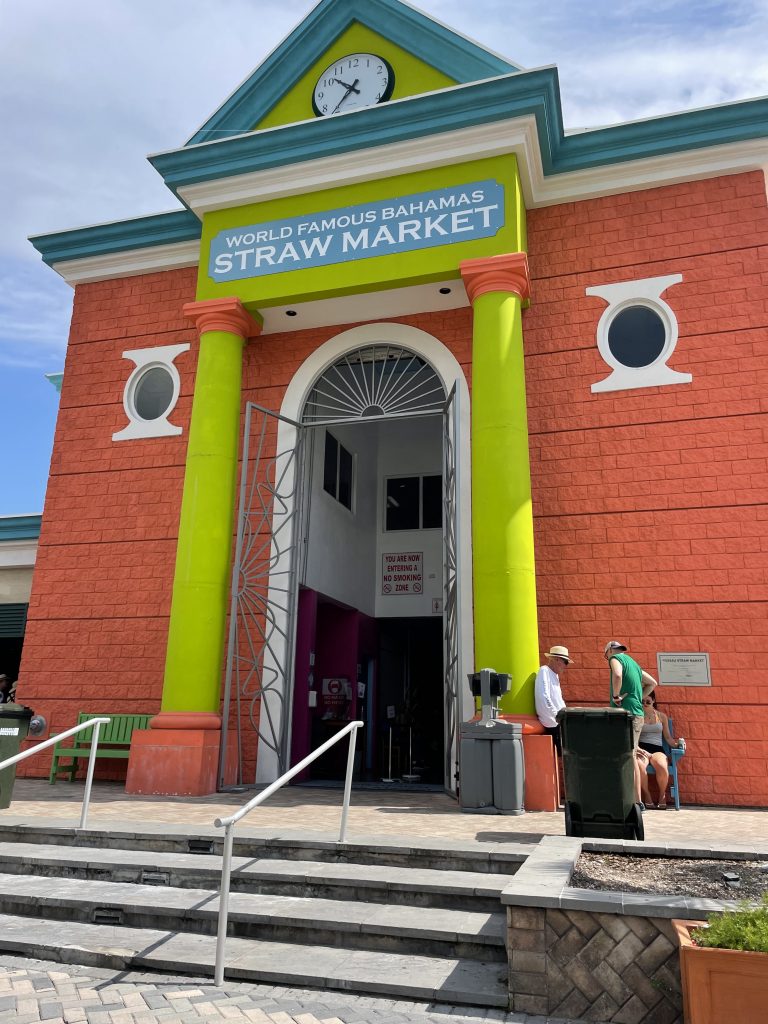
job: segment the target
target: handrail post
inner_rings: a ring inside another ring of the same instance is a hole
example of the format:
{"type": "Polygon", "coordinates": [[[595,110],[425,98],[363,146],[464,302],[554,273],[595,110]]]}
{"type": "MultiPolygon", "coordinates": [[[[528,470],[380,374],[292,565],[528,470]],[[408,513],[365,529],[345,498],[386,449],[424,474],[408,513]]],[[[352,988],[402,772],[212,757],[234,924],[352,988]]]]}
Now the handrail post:
{"type": "Polygon", "coordinates": [[[92,783],[95,765],[95,758],[98,745],[99,734],[101,722],[96,721],[93,728],[89,758],[81,814],[79,829],[84,830],[86,829],[92,783]]]}
{"type": "Polygon", "coordinates": [[[344,795],[339,837],[339,843],[344,842],[346,829],[347,818],[351,793],[351,787],[357,731],[357,727],[354,727],[350,732],[344,795]]]}
{"type": "Polygon", "coordinates": [[[219,913],[215,961],[214,984],[218,986],[222,985],[224,974],[224,953],[228,922],[228,909],[234,830],[234,823],[228,823],[225,829],[222,864],[222,872],[219,899],[219,913]]]}
{"type": "Polygon", "coordinates": [[[224,951],[226,942],[234,825],[314,761],[348,734],[350,738],[339,841],[344,841],[350,797],[356,738],[357,730],[364,724],[361,720],[349,723],[338,733],[289,770],[228,818],[216,818],[214,824],[218,828],[226,828],[222,858],[222,870],[216,951],[214,973],[214,983],[218,986],[222,984],[224,975],[224,951]]]}

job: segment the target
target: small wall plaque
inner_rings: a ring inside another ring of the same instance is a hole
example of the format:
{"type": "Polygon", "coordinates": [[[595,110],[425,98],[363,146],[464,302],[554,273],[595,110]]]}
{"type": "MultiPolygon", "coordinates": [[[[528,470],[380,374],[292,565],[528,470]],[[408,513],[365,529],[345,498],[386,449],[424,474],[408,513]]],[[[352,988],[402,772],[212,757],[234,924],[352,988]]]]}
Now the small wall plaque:
{"type": "Polygon", "coordinates": [[[711,681],[709,657],[708,653],[692,652],[690,653],[657,653],[658,681],[660,685],[693,686],[711,686],[711,681]]]}

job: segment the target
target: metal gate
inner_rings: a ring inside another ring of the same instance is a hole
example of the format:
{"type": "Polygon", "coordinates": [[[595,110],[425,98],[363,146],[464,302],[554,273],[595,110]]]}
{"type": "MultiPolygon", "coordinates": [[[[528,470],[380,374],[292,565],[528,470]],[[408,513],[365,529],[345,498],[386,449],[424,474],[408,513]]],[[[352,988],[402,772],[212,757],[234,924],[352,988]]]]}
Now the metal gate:
{"type": "Polygon", "coordinates": [[[243,723],[248,722],[260,749],[259,760],[268,748],[280,776],[289,766],[290,702],[292,695],[295,622],[298,590],[297,567],[297,546],[300,541],[305,433],[303,425],[253,403],[246,406],[235,555],[233,565],[228,645],[223,699],[221,752],[218,786],[225,788],[225,766],[229,731],[236,732],[237,783],[249,785],[256,782],[255,769],[246,776],[246,764],[250,755],[243,732],[243,723]]]}
{"type": "Polygon", "coordinates": [[[443,577],[444,591],[444,783],[445,789],[453,794],[457,793],[458,773],[458,733],[461,705],[461,671],[460,544],[457,500],[460,493],[458,448],[460,435],[459,395],[455,383],[443,408],[443,421],[444,567],[443,577]]]}

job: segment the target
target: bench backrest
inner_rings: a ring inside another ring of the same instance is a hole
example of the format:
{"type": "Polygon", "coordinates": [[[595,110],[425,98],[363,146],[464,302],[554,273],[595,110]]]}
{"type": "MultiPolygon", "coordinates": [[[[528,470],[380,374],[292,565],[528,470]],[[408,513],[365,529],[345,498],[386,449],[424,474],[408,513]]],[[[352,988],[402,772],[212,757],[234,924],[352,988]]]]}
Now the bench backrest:
{"type": "MultiPolygon", "coordinates": [[[[129,745],[133,731],[148,728],[149,721],[154,715],[144,714],[112,714],[108,712],[87,713],[81,712],[78,716],[78,724],[100,717],[111,717],[111,722],[102,725],[99,734],[99,744],[110,744],[129,745]]],[[[79,743],[92,741],[93,729],[85,729],[70,738],[70,742],[74,740],[79,743]]]]}

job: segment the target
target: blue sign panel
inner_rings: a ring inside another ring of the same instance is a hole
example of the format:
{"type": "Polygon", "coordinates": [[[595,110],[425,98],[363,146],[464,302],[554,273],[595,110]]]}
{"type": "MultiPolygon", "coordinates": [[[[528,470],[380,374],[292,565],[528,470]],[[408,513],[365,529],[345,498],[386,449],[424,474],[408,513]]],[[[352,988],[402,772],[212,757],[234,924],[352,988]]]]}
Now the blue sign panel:
{"type": "Polygon", "coordinates": [[[213,281],[224,282],[328,265],[377,256],[393,254],[492,237],[505,225],[504,186],[493,179],[400,197],[220,231],[211,241],[209,275],[213,281]]]}

